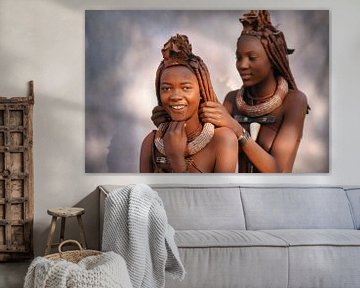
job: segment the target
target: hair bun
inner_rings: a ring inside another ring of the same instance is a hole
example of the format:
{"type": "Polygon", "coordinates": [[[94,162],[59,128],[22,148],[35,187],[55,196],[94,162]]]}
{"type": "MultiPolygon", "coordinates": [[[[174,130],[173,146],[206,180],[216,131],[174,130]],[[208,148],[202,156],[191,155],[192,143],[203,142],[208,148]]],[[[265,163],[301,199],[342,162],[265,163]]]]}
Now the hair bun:
{"type": "Polygon", "coordinates": [[[164,48],[161,50],[163,57],[165,65],[165,66],[172,65],[176,64],[176,63],[180,64],[186,62],[187,62],[194,56],[192,53],[192,47],[186,35],[176,34],[176,35],[172,37],[164,44],[164,48]]]}
{"type": "Polygon", "coordinates": [[[251,10],[240,17],[239,21],[243,24],[243,30],[245,31],[249,31],[262,32],[267,29],[273,30],[274,28],[271,23],[270,14],[268,10],[251,10]]]}

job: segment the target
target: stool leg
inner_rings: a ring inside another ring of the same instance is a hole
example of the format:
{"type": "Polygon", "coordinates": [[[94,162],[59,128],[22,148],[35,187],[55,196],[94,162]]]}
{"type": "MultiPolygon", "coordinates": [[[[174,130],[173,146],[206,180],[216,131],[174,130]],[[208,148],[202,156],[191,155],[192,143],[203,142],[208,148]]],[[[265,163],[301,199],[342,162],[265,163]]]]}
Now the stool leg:
{"type": "Polygon", "coordinates": [[[61,227],[60,236],[60,240],[59,244],[60,243],[64,241],[64,235],[65,229],[66,219],[67,218],[63,217],[61,219],[61,227]]]}
{"type": "Polygon", "coordinates": [[[50,253],[51,249],[52,239],[55,231],[57,218],[56,216],[53,216],[51,222],[51,224],[49,233],[48,237],[47,244],[45,252],[45,255],[48,255],[50,253]]]}
{"type": "Polygon", "coordinates": [[[86,242],[85,233],[84,226],[82,220],[81,215],[78,215],[77,218],[80,228],[80,235],[83,248],[86,249],[87,245],[86,242]]]}

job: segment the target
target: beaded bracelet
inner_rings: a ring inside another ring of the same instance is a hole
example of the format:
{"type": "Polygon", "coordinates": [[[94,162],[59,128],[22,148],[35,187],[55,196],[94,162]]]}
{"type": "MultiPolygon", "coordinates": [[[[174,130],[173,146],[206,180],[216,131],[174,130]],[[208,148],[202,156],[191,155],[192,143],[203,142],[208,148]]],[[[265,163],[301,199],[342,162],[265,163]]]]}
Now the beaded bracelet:
{"type": "Polygon", "coordinates": [[[250,134],[243,128],[242,133],[239,137],[238,140],[240,146],[243,147],[247,142],[250,138],[250,134]]]}

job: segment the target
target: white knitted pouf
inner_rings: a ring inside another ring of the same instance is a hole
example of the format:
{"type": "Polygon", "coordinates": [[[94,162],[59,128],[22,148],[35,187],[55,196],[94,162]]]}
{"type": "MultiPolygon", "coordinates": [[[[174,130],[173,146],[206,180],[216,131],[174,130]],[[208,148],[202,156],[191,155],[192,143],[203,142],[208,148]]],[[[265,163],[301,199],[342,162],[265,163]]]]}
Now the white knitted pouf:
{"type": "Polygon", "coordinates": [[[123,258],[119,255],[113,252],[106,252],[99,255],[86,257],[76,264],[65,260],[51,260],[44,257],[38,257],[33,260],[28,269],[25,279],[24,288],[53,287],[65,288],[70,287],[85,288],[89,287],[108,288],[132,288],[126,264],[123,258]]]}

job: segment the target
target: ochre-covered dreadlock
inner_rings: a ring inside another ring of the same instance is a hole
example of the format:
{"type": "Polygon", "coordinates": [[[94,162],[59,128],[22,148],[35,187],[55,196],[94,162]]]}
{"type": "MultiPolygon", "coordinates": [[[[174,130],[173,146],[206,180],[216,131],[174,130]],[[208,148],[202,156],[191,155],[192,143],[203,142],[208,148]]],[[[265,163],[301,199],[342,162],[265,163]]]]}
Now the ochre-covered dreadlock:
{"type": "Polygon", "coordinates": [[[189,68],[195,75],[199,84],[201,100],[202,102],[207,101],[218,102],[217,97],[213,89],[212,84],[210,79],[210,75],[206,65],[200,57],[193,54],[192,51],[192,47],[186,35],[177,34],[172,37],[164,44],[164,48],[162,50],[163,59],[158,68],[156,73],[156,77],[155,84],[157,97],[159,105],[161,105],[160,94],[160,78],[163,71],[167,68],[172,66],[176,66],[180,65],[189,68]]]}
{"type": "Polygon", "coordinates": [[[271,22],[269,10],[251,10],[243,15],[239,20],[243,25],[243,29],[240,35],[251,35],[259,38],[265,50],[267,55],[275,70],[275,73],[284,77],[287,81],[290,89],[297,89],[295,81],[289,66],[288,55],[293,53],[295,49],[288,49],[283,32],[274,27],[271,22]]]}

